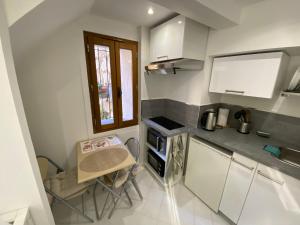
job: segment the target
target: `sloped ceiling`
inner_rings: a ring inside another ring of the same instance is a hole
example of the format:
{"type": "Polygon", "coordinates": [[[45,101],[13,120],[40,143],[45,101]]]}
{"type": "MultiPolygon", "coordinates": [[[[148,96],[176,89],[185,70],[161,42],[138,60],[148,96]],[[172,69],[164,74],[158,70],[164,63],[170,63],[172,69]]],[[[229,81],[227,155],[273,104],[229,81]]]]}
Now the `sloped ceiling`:
{"type": "MultiPolygon", "coordinates": [[[[19,15],[14,17],[19,19],[10,26],[10,33],[14,57],[17,62],[27,51],[64,25],[87,13],[118,20],[137,25],[152,26],[172,16],[177,13],[184,15],[193,19],[210,27],[217,29],[233,26],[239,23],[240,15],[243,7],[256,3],[263,0],[169,0],[78,0],[44,0],[40,3],[43,0],[28,0],[27,3],[32,2],[31,6],[33,9],[21,18],[19,16],[25,13],[13,12],[19,15]],[[151,16],[147,14],[147,10],[150,6],[154,8],[154,15],[151,16]]],[[[18,6],[12,2],[19,2],[19,0],[4,0],[10,1],[12,8],[18,6]]],[[[29,5],[24,4],[23,6],[28,9],[29,5]]]]}
{"type": "Polygon", "coordinates": [[[43,2],[45,0],[28,0],[24,1],[16,0],[3,0],[5,10],[7,17],[8,25],[10,26],[34,8],[43,2]]]}
{"type": "Polygon", "coordinates": [[[31,11],[25,15],[11,26],[10,27],[10,32],[13,54],[16,61],[21,58],[26,51],[36,44],[41,42],[42,40],[65,24],[70,22],[74,20],[83,14],[89,12],[95,0],[45,0],[31,11]]]}
{"type": "Polygon", "coordinates": [[[237,4],[242,7],[246,7],[250,5],[252,5],[263,1],[265,0],[234,0],[236,3],[237,4]]]}
{"type": "Polygon", "coordinates": [[[169,8],[174,11],[178,13],[188,17],[194,20],[216,29],[220,29],[236,25],[239,23],[241,12],[241,7],[232,0],[172,0],[151,0],[154,2],[169,8]]]}
{"type": "Polygon", "coordinates": [[[169,9],[158,4],[152,2],[148,0],[96,0],[92,8],[91,12],[96,15],[118,20],[122,21],[139,26],[139,25],[148,26],[150,27],[158,23],[167,18],[174,16],[174,12],[169,9]],[[147,11],[149,7],[152,7],[154,11],[154,15],[148,15],[147,11]]]}

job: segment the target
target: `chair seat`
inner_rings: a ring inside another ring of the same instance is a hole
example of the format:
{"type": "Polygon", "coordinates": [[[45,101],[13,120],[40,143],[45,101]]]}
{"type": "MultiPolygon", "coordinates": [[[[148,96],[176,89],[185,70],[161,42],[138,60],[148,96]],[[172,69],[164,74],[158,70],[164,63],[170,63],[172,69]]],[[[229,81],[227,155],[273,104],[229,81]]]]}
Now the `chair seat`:
{"type": "MultiPolygon", "coordinates": [[[[128,170],[122,169],[124,170],[120,170],[117,178],[114,185],[114,188],[118,188],[120,187],[126,182],[129,175],[129,174],[128,170]]],[[[104,181],[108,186],[112,186],[113,182],[113,177],[114,173],[109,174],[104,176],[104,181]]]]}
{"type": "Polygon", "coordinates": [[[83,194],[83,193],[87,191],[88,187],[90,184],[89,182],[80,184],[77,183],[77,171],[75,167],[73,170],[66,172],[62,172],[54,176],[49,178],[49,181],[45,183],[46,186],[48,182],[48,188],[60,197],[66,200],[76,197],[83,194]]]}
{"type": "Polygon", "coordinates": [[[143,171],[144,168],[137,164],[134,166],[133,172],[132,170],[132,175],[135,176],[136,176],[142,171],[143,171]]]}

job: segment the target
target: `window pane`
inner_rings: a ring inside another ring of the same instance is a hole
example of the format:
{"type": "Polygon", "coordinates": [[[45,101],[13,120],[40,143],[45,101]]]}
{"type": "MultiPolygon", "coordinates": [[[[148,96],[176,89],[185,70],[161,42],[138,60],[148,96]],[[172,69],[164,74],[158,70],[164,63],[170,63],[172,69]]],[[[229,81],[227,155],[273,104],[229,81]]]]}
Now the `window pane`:
{"type": "Polygon", "coordinates": [[[132,81],[133,77],[132,64],[132,54],[131,50],[124,49],[120,49],[120,62],[121,80],[122,100],[122,116],[123,121],[128,121],[133,119],[133,92],[132,81]]]}
{"type": "Polygon", "coordinates": [[[111,73],[110,54],[109,47],[107,46],[98,45],[94,45],[95,57],[96,62],[97,80],[99,99],[99,103],[101,122],[102,125],[112,124],[114,123],[113,102],[112,90],[111,73]]]}

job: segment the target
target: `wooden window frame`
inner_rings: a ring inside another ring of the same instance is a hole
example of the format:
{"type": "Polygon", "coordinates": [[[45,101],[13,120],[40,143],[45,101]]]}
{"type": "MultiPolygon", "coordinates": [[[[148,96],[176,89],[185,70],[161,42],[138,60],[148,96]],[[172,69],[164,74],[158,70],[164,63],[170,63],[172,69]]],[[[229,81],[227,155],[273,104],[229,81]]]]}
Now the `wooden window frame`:
{"type": "Polygon", "coordinates": [[[98,133],[127,127],[134,126],[138,124],[138,42],[121,38],[99,34],[91,32],[83,31],[84,38],[86,61],[91,106],[92,118],[93,129],[94,133],[98,133]],[[95,60],[95,56],[91,50],[95,46],[93,46],[97,41],[103,43],[110,48],[111,77],[113,102],[114,124],[103,125],[99,122],[100,118],[99,95],[97,87],[97,82],[95,60]],[[132,51],[132,63],[133,101],[133,119],[129,121],[123,121],[122,114],[122,106],[121,83],[120,53],[120,49],[127,49],[132,51]]]}

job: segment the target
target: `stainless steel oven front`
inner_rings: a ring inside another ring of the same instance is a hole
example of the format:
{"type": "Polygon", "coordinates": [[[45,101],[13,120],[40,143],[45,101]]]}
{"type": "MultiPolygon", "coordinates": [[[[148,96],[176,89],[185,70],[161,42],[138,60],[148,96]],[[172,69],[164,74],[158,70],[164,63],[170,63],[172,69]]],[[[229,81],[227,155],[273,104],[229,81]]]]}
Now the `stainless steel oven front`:
{"type": "Polygon", "coordinates": [[[147,143],[152,146],[155,150],[165,155],[166,153],[167,137],[163,136],[161,133],[156,130],[152,128],[149,128],[147,131],[147,143]]]}
{"type": "Polygon", "coordinates": [[[147,160],[150,165],[156,172],[160,177],[164,177],[165,171],[165,161],[158,156],[153,150],[149,149],[148,148],[147,156],[147,160]]]}

